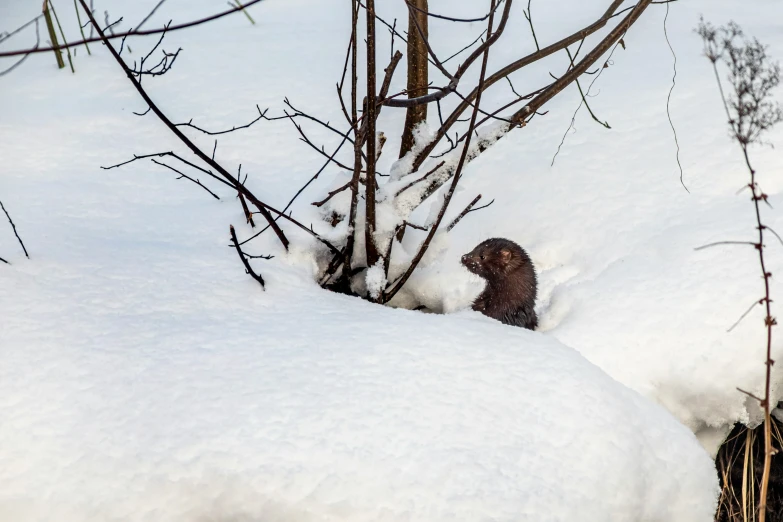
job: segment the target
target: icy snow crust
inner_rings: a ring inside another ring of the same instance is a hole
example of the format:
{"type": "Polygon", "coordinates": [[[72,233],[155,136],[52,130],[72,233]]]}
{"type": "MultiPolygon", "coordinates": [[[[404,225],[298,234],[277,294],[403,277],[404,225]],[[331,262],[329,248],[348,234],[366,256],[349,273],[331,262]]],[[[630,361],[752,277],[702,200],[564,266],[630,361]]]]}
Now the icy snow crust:
{"type": "MultiPolygon", "coordinates": [[[[142,153],[172,150],[188,155],[153,116],[135,117],[147,109],[101,45],[89,58],[79,49],[75,74],[56,70],[51,55],[35,55],[0,81],[0,197],[13,216],[33,258],[27,262],[7,225],[0,223],[0,255],[14,264],[0,267],[0,520],[454,520],[709,520],[715,505],[715,473],[709,458],[681,422],[712,452],[733,422],[759,422],[759,407],[735,389],[762,394],[764,333],[759,309],[729,333],[725,332],[762,292],[755,251],[740,246],[693,250],[709,242],[750,238],[755,224],[747,195],[734,195],[747,180],[738,152],[728,140],[713,77],[693,29],[701,13],[716,24],[734,19],[783,58],[783,33],[767,21],[783,19],[782,3],[691,0],[672,4],[668,30],[680,64],[671,109],[690,195],[681,186],[664,102],[671,82],[671,56],[661,33],[665,6],[653,6],[627,36],[598,83],[590,106],[613,126],[603,130],[582,109],[553,167],[549,163],[580,99],[574,87],[546,107],[550,112],[508,135],[468,165],[445,224],[480,192],[493,206],[465,218],[451,234],[440,234],[399,297],[399,306],[423,304],[445,316],[382,308],[315,288],[315,244],[290,226],[291,253],[285,254],[271,235],[247,247],[250,253],[277,256],[255,264],[268,282],[265,294],[244,272],[227,243],[229,222],[246,238],[251,232],[232,193],[219,201],[154,164],[139,162],[111,172],[98,169],[142,153]],[[458,265],[459,257],[492,235],[511,238],[527,248],[539,272],[541,329],[535,333],[506,327],[466,309],[482,284],[458,265]]],[[[335,125],[343,119],[333,91],[344,61],[349,10],[339,0],[266,1],[254,9],[256,27],[240,16],[167,36],[164,49],[185,48],[170,75],[144,82],[170,117],[219,131],[255,118],[255,104],[281,114],[283,98],[335,125]]],[[[322,163],[285,121],[260,124],[220,139],[216,158],[251,175],[247,183],[261,199],[281,208],[322,163]]],[[[605,1],[542,2],[533,7],[539,41],[552,42],[590,22],[606,9],[605,1]]],[[[310,203],[346,181],[345,175],[329,167],[293,207],[296,216],[329,238],[341,236],[310,203]]],[[[766,224],[783,231],[779,151],[758,149],[753,160],[774,210],[765,210],[766,224]]],[[[518,24],[490,58],[490,72],[535,48],[517,1],[513,15],[518,24]]],[[[394,164],[404,112],[385,108],[378,127],[388,138],[378,169],[405,179],[405,161],[394,164]]],[[[476,38],[483,24],[461,26],[432,21],[431,33],[446,57],[476,38]]],[[[148,25],[186,21],[216,12],[215,3],[200,0],[163,6],[148,25]]],[[[0,9],[0,30],[14,29],[39,13],[36,7],[18,2],[0,9]]],[[[151,0],[104,6],[133,26],[158,3],[151,0]]],[[[514,82],[525,93],[556,73],[550,60],[514,82]]],[[[465,17],[477,16],[475,2],[431,2],[432,10],[465,17]]],[[[393,260],[399,266],[414,254],[423,234],[409,229],[393,260]]],[[[772,274],[783,273],[783,249],[771,241],[767,251],[772,274]]],[[[314,125],[307,134],[330,150],[340,138],[314,125]]],[[[386,18],[406,19],[402,2],[380,6],[386,18]]],[[[500,83],[486,94],[488,106],[509,99],[500,83]]],[[[58,12],[69,38],[76,38],[74,13],[58,12]]],[[[383,206],[383,230],[392,230],[400,211],[383,206]]],[[[436,212],[426,203],[409,217],[422,225],[436,212]]],[[[134,40],[130,61],[153,42],[134,40]]],[[[211,151],[213,139],[192,132],[193,140],[211,151]]],[[[382,284],[376,269],[368,281],[371,292],[382,284]]],[[[780,337],[776,337],[773,358],[781,359],[780,337]]],[[[772,297],[783,295],[776,276],[772,297]]],[[[26,44],[15,37],[2,48],[26,44]]],[[[389,56],[384,38],[377,55],[389,56]]],[[[399,75],[390,92],[404,87],[399,75]]]]}

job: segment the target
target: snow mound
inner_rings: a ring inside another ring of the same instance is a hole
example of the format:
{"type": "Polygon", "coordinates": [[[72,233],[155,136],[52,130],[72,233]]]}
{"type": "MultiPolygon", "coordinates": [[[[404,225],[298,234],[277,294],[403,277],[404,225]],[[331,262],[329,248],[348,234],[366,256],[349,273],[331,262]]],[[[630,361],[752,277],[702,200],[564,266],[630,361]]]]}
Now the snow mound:
{"type": "MultiPolygon", "coordinates": [[[[0,519],[18,522],[56,519],[61,521],[306,520],[375,521],[424,520],[708,522],[714,514],[717,484],[713,463],[691,432],[664,410],[613,380],[573,350],[544,335],[497,325],[472,312],[443,316],[380,308],[351,298],[300,288],[298,302],[276,307],[271,300],[257,319],[239,314],[237,328],[225,342],[221,320],[208,313],[177,310],[183,329],[164,322],[140,342],[105,324],[90,326],[91,316],[72,315],[74,330],[65,329],[60,341],[48,342],[45,334],[13,331],[10,338],[28,340],[4,345],[0,387],[0,519]],[[295,316],[290,308],[310,303],[307,315],[295,316]],[[356,316],[365,318],[355,329],[343,327],[356,316]]],[[[86,276],[81,284],[89,292],[102,278],[86,276]]],[[[132,312],[121,305],[114,313],[126,317],[132,312]]]]}

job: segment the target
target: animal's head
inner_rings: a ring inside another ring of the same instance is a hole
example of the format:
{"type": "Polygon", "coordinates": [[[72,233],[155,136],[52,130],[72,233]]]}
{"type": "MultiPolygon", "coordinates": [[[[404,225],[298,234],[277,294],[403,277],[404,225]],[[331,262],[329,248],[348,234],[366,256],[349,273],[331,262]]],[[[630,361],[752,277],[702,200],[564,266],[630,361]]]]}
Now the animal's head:
{"type": "Polygon", "coordinates": [[[469,271],[486,279],[493,279],[500,277],[519,266],[523,260],[521,254],[522,250],[515,242],[500,238],[493,238],[485,241],[476,246],[472,251],[461,258],[461,262],[469,271]]]}

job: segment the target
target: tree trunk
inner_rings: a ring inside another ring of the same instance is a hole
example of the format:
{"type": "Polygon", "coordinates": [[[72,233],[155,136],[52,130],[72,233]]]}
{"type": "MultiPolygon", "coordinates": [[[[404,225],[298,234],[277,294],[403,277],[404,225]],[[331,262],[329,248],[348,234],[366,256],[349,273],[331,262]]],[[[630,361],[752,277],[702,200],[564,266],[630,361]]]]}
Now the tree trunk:
{"type": "MultiPolygon", "coordinates": [[[[410,4],[424,12],[409,7],[408,37],[407,48],[407,89],[409,98],[413,98],[427,94],[428,76],[428,55],[425,41],[421,36],[428,37],[428,17],[425,13],[428,9],[428,0],[411,0],[410,4]]],[[[401,142],[400,158],[410,151],[414,144],[413,131],[418,124],[426,120],[427,114],[427,104],[407,108],[406,120],[401,142]]]]}

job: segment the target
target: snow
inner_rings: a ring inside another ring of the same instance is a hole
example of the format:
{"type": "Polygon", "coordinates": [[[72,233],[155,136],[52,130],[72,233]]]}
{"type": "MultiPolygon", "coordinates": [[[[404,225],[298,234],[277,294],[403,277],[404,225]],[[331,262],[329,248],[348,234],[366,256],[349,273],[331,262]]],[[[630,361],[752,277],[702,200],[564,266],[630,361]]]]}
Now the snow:
{"type": "MultiPolygon", "coordinates": [[[[665,6],[654,6],[630,32],[595,86],[589,104],[613,129],[601,128],[582,107],[553,166],[550,162],[580,100],[574,87],[545,107],[550,112],[502,138],[467,167],[444,223],[448,223],[479,193],[492,206],[466,216],[450,234],[440,234],[394,304],[424,306],[443,315],[387,308],[317,289],[318,247],[305,233],[286,227],[293,246],[287,255],[270,235],[248,245],[248,253],[276,256],[254,264],[268,282],[265,293],[246,275],[227,241],[230,222],[242,238],[252,234],[233,195],[217,189],[221,202],[149,161],[107,171],[98,168],[154,151],[185,150],[152,115],[133,116],[147,109],[101,45],[75,55],[76,74],[56,70],[50,54],[36,55],[0,81],[0,198],[11,213],[33,259],[26,261],[9,227],[0,223],[0,255],[13,265],[0,265],[0,520],[454,520],[711,521],[718,486],[710,456],[734,422],[758,423],[761,410],[736,388],[762,394],[764,334],[761,310],[754,311],[730,333],[726,331],[762,292],[755,251],[741,247],[694,248],[714,241],[749,238],[754,228],[752,205],[738,190],[747,181],[738,150],[728,138],[713,76],[693,29],[701,13],[716,25],[734,19],[783,58],[783,35],[771,21],[783,16],[783,4],[770,1],[693,0],[671,4],[667,28],[679,62],[671,107],[688,193],[681,186],[665,104],[671,81],[671,55],[661,32],[665,6]],[[530,253],[539,275],[538,333],[506,327],[468,309],[482,282],[459,266],[459,257],[493,235],[513,239],[530,253]]],[[[287,95],[297,107],[334,123],[344,121],[333,91],[345,58],[349,10],[338,0],[267,0],[252,10],[257,26],[238,16],[167,36],[164,49],[184,49],[170,75],[145,81],[152,96],[174,120],[222,130],[254,119],[256,104],[277,116],[287,95]]],[[[280,209],[323,163],[287,121],[263,122],[219,139],[217,159],[248,174],[248,187],[280,209]]],[[[606,8],[599,1],[533,4],[538,41],[552,42],[592,20],[606,8]]],[[[292,208],[297,218],[333,239],[347,232],[346,222],[332,230],[322,217],[349,204],[344,192],[322,209],[309,205],[349,179],[329,166],[292,208]]],[[[783,230],[779,153],[758,147],[752,157],[773,209],[764,209],[766,223],[783,230]]],[[[406,161],[394,163],[404,112],[386,108],[377,129],[388,138],[378,168],[405,185],[406,161]]],[[[524,26],[506,34],[488,62],[491,72],[534,47],[517,1],[512,16],[524,26]]],[[[433,20],[432,35],[446,57],[477,37],[481,23],[461,28],[433,20]]],[[[190,20],[225,7],[203,0],[166,4],[148,24],[190,20]]],[[[513,77],[518,92],[528,92],[557,72],[557,57],[513,77]]],[[[395,247],[390,280],[415,253],[425,233],[410,229],[395,247]]],[[[100,4],[132,27],[155,5],[155,1],[100,4]]],[[[0,30],[13,29],[37,14],[35,6],[16,3],[0,7],[0,30]]],[[[475,17],[476,3],[431,1],[433,11],[475,17]]],[[[380,204],[382,230],[390,232],[409,212],[380,204]]],[[[304,127],[314,142],[336,147],[339,136],[315,125],[304,127]]],[[[767,247],[771,273],[783,270],[780,244],[767,247]]],[[[488,106],[508,99],[507,85],[499,84],[486,94],[488,106]]],[[[73,14],[57,4],[66,33],[75,38],[73,14]]],[[[424,225],[434,212],[428,202],[408,217],[424,225]]],[[[404,5],[383,4],[383,14],[404,20],[404,5]]],[[[23,47],[29,34],[5,42],[1,49],[23,47]]],[[[211,151],[213,138],[191,133],[197,144],[211,151]]],[[[364,277],[371,290],[382,284],[371,269],[364,277]]],[[[135,39],[132,60],[151,42],[135,39]]],[[[431,127],[420,128],[417,147],[430,138],[431,127]]],[[[780,375],[775,371],[774,398],[781,399],[780,375]]],[[[773,358],[781,358],[781,342],[775,337],[773,358]]],[[[773,277],[773,300],[783,288],[773,277]]],[[[768,137],[780,144],[780,129],[768,137]]]]}
{"type": "MultiPolygon", "coordinates": [[[[203,298],[189,303],[176,288],[146,289],[161,305],[130,317],[136,298],[121,296],[112,313],[104,301],[83,304],[57,324],[57,336],[12,330],[0,375],[4,393],[0,399],[2,452],[0,520],[44,520],[56,513],[58,520],[454,520],[567,520],[579,515],[598,520],[610,513],[613,520],[711,520],[717,478],[711,462],[692,434],[658,406],[610,379],[605,373],[553,339],[522,330],[507,331],[482,318],[429,315],[368,305],[354,298],[331,296],[299,280],[298,270],[288,268],[289,285],[260,294],[238,276],[231,285],[196,283],[203,298]],[[136,326],[137,336],[123,333],[136,326]],[[36,391],[20,397],[20,389],[36,391]],[[27,373],[12,371],[25,365],[27,373]]],[[[29,274],[53,308],[70,307],[55,278],[29,274]]],[[[85,277],[81,292],[100,295],[104,277],[85,277]]],[[[187,261],[181,273],[197,279],[199,262],[187,261]]],[[[126,279],[128,287],[144,286],[144,271],[126,279]]]]}
{"type": "Polygon", "coordinates": [[[367,269],[365,279],[367,291],[372,298],[377,299],[378,297],[386,286],[387,282],[384,270],[384,264],[382,259],[367,269]]]}

